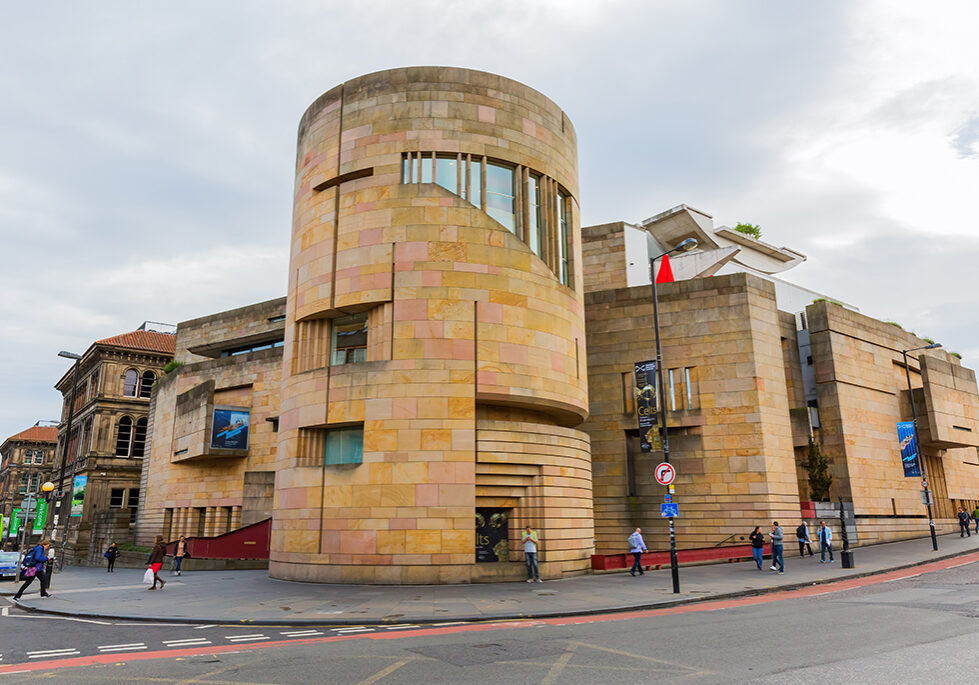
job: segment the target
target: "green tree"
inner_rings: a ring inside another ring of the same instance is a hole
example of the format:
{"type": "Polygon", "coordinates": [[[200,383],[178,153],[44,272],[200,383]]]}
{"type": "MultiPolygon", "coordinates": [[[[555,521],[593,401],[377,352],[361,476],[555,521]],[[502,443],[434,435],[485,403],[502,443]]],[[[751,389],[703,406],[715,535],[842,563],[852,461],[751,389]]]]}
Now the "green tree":
{"type": "Polygon", "coordinates": [[[749,223],[739,222],[734,228],[734,230],[741,233],[749,236],[755,239],[760,239],[762,234],[759,225],[754,225],[749,223]]]}
{"type": "Polygon", "coordinates": [[[828,468],[828,461],[821,451],[818,445],[810,435],[808,447],[808,459],[801,465],[808,470],[808,482],[812,501],[826,501],[833,479],[828,468]]]}

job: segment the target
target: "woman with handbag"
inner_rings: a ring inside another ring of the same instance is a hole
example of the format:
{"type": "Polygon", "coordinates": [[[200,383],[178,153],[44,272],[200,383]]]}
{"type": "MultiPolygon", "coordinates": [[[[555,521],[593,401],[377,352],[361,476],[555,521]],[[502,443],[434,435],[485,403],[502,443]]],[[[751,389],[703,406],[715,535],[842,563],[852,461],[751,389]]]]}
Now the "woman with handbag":
{"type": "Polygon", "coordinates": [[[51,597],[48,593],[48,577],[44,566],[48,562],[47,552],[50,547],[50,540],[44,540],[25,555],[21,576],[26,580],[15,595],[14,599],[19,600],[24,592],[37,577],[40,581],[41,587],[40,591],[41,597],[51,597]]]}
{"type": "Polygon", "coordinates": [[[114,572],[114,566],[116,559],[120,554],[120,552],[115,542],[112,542],[107,550],[104,554],[104,556],[107,560],[107,572],[110,573],[114,572]]]}

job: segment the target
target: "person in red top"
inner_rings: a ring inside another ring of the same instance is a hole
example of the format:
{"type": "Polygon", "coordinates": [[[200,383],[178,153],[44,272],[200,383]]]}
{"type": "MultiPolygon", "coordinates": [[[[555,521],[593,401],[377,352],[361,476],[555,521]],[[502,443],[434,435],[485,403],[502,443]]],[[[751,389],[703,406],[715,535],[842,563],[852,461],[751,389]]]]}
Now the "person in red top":
{"type": "Polygon", "coordinates": [[[166,583],[158,574],[163,564],[166,554],[166,545],[164,544],[162,535],[157,535],[155,545],[148,561],[148,564],[153,573],[153,583],[150,590],[155,590],[158,581],[160,584],[162,590],[166,583]]]}

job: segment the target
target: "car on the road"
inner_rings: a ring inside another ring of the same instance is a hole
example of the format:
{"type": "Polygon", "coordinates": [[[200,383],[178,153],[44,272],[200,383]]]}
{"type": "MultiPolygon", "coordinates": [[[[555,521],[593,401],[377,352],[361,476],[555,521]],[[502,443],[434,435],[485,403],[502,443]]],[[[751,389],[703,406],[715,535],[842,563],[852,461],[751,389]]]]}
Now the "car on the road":
{"type": "Polygon", "coordinates": [[[11,579],[16,580],[19,572],[21,556],[19,552],[0,552],[0,580],[7,579],[11,579]]]}

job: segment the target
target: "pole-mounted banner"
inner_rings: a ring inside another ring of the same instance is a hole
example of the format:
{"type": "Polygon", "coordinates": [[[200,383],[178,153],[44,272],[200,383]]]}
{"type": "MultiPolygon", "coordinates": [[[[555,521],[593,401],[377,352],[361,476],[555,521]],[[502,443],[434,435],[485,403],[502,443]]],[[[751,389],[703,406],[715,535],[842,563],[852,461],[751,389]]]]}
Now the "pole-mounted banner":
{"type": "Polygon", "coordinates": [[[897,427],[901,457],[905,477],[921,478],[921,474],[919,466],[917,451],[917,443],[915,436],[914,423],[910,421],[897,422],[897,427]]]}
{"type": "Polygon", "coordinates": [[[649,452],[660,449],[659,442],[658,424],[656,410],[656,394],[655,390],[656,364],[655,360],[635,362],[635,386],[634,391],[640,441],[641,452],[649,452]]]}

